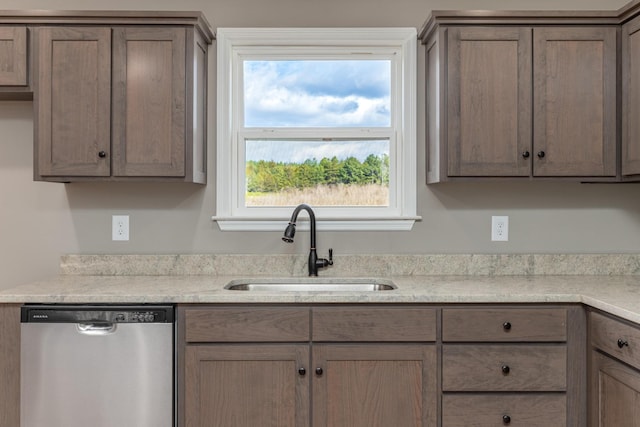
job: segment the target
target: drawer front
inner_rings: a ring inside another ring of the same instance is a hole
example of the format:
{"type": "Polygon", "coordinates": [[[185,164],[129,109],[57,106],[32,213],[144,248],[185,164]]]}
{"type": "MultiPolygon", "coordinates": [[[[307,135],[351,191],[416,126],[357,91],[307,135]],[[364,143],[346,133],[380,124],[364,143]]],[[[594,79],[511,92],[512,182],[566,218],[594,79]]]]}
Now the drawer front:
{"type": "Polygon", "coordinates": [[[308,308],[257,308],[253,307],[241,308],[194,308],[185,310],[185,334],[187,342],[301,342],[309,340],[310,332],[310,313],[308,308]]]}
{"type": "Polygon", "coordinates": [[[450,427],[490,427],[506,425],[513,427],[566,427],[566,397],[562,394],[529,394],[525,395],[443,395],[443,426],[450,427]]]}
{"type": "Polygon", "coordinates": [[[567,338],[567,317],[565,309],[559,308],[520,309],[516,308],[508,309],[497,308],[493,309],[452,309],[443,309],[443,342],[512,342],[516,341],[527,342],[565,342],[567,338]]]}
{"type": "Polygon", "coordinates": [[[313,308],[313,341],[356,342],[374,341],[381,342],[420,341],[436,341],[436,310],[429,308],[407,308],[401,307],[387,308],[344,307],[338,308],[313,308]]]}
{"type": "Polygon", "coordinates": [[[443,391],[566,391],[567,352],[565,345],[444,345],[443,350],[443,391]]]}
{"type": "Polygon", "coordinates": [[[590,315],[591,341],[593,346],[635,367],[640,369],[640,329],[600,314],[591,312],[590,315]]]}

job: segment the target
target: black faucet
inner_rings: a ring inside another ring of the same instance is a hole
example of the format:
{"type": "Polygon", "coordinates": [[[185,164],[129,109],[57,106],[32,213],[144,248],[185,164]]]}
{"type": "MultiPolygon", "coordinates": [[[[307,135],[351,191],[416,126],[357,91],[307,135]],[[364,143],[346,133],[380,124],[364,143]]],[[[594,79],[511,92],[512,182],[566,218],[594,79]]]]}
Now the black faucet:
{"type": "Polygon", "coordinates": [[[332,249],[329,249],[329,259],[322,258],[318,259],[316,249],[316,224],[315,215],[311,207],[305,204],[299,204],[294,210],[288,225],[285,230],[282,240],[288,243],[292,243],[294,240],[295,230],[297,218],[301,210],[305,210],[308,212],[310,221],[310,250],[308,262],[308,266],[309,276],[318,276],[318,269],[333,265],[332,254],[332,249]]]}

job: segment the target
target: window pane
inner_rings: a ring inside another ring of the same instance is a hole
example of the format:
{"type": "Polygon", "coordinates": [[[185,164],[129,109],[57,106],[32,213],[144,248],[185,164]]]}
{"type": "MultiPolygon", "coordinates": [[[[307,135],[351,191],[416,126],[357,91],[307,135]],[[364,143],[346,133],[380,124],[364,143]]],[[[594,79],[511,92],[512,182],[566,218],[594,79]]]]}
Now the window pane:
{"type": "Polygon", "coordinates": [[[252,139],[246,141],[246,182],[245,203],[246,207],[263,206],[294,206],[304,202],[315,206],[389,206],[389,139],[365,140],[282,140],[252,139]]]}
{"type": "Polygon", "coordinates": [[[387,127],[391,125],[390,112],[391,60],[268,60],[264,61],[246,60],[244,64],[244,127],[387,127]]]}

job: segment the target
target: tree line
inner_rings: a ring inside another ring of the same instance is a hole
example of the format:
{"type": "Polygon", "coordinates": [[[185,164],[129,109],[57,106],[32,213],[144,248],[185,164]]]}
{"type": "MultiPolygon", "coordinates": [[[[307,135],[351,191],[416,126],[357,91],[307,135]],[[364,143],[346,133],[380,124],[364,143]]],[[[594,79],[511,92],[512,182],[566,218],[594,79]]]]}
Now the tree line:
{"type": "Polygon", "coordinates": [[[370,154],[362,163],[356,157],[351,157],[341,160],[336,157],[328,158],[322,158],[319,162],[316,158],[306,160],[302,163],[290,163],[260,160],[256,161],[247,161],[246,170],[247,192],[258,192],[263,193],[278,192],[288,189],[301,189],[323,185],[353,184],[357,185],[372,184],[389,185],[389,157],[386,153],[381,156],[370,154]]]}

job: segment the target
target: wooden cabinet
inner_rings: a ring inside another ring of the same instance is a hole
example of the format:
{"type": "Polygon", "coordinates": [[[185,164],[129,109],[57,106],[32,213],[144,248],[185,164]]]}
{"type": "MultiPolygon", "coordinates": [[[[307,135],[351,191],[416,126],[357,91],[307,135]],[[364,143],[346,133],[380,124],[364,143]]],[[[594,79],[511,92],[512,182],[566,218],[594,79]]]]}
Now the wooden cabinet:
{"type": "Polygon", "coordinates": [[[0,388],[0,426],[20,426],[20,304],[0,304],[0,384],[3,384],[0,388]]]}
{"type": "Polygon", "coordinates": [[[179,373],[179,417],[181,426],[302,426],[367,427],[375,425],[414,426],[426,427],[436,425],[437,379],[436,373],[437,353],[435,345],[428,342],[436,337],[436,310],[427,308],[375,307],[265,307],[179,307],[179,356],[184,362],[184,368],[179,373]]]}
{"type": "Polygon", "coordinates": [[[640,114],[640,18],[636,18],[622,26],[622,118],[621,171],[623,178],[640,178],[640,122],[638,118],[640,114]]]}
{"type": "Polygon", "coordinates": [[[202,183],[206,182],[206,85],[207,41],[194,27],[150,26],[82,26],[44,27],[36,29],[37,51],[37,75],[35,137],[36,152],[35,179],[53,181],[102,180],[171,180],[202,183]]]}
{"type": "Polygon", "coordinates": [[[613,26],[583,27],[536,27],[517,25],[513,26],[442,26],[422,36],[427,49],[428,183],[459,179],[504,178],[561,178],[614,180],[616,176],[617,130],[617,28],[613,26]]]}
{"type": "Polygon", "coordinates": [[[540,307],[483,307],[479,308],[444,308],[442,312],[442,426],[470,426],[479,427],[499,425],[534,426],[567,426],[580,427],[585,425],[585,391],[582,386],[586,364],[583,348],[585,340],[584,311],[579,307],[544,308],[540,307]]]}
{"type": "Polygon", "coordinates": [[[620,321],[612,317],[593,312],[590,315],[591,360],[590,377],[590,427],[640,427],[640,328],[635,325],[620,321]]]}
{"type": "Polygon", "coordinates": [[[0,29],[0,96],[15,89],[20,90],[25,90],[28,83],[28,31],[26,26],[2,26],[0,29]]]}

